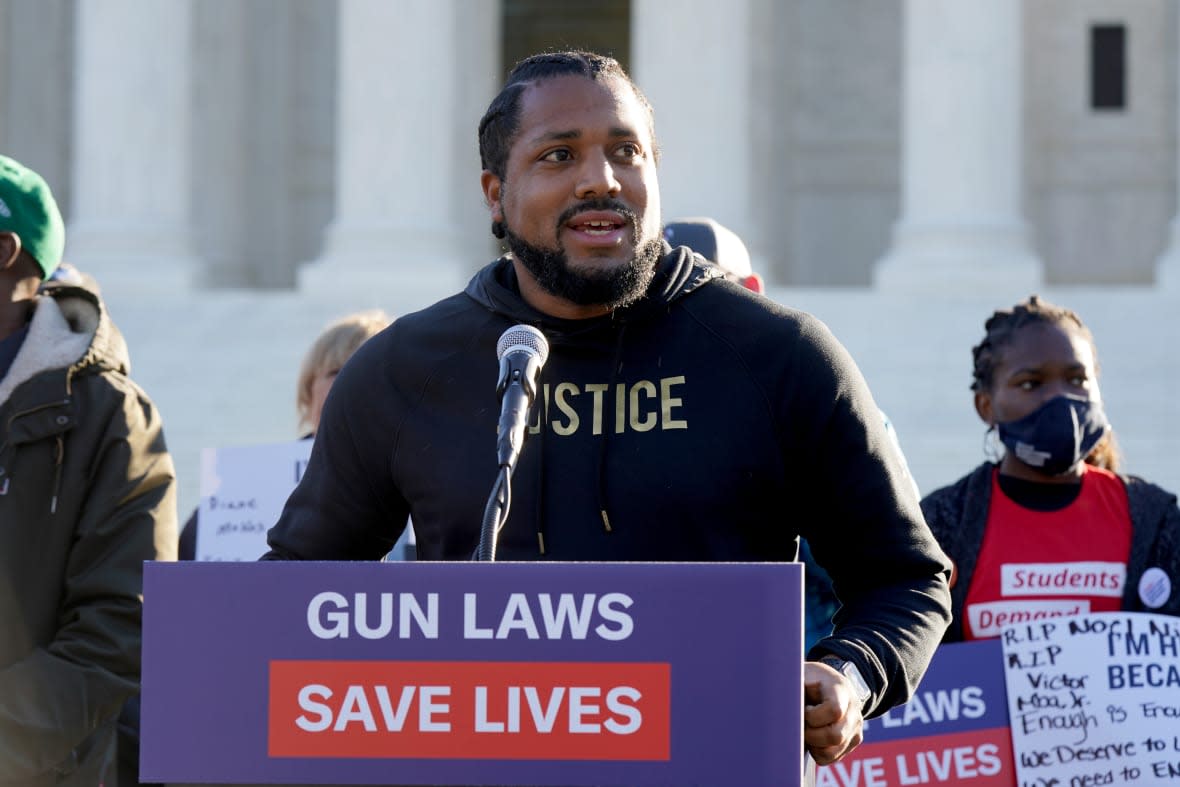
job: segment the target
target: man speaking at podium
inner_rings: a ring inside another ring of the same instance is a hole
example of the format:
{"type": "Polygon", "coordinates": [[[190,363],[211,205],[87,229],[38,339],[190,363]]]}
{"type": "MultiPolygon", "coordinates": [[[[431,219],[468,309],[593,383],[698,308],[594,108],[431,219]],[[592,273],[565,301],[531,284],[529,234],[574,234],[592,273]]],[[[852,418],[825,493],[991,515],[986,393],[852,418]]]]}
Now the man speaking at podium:
{"type": "Polygon", "coordinates": [[[464,292],[400,319],[353,355],[330,391],[306,473],[269,536],[268,559],[377,560],[390,550],[411,515],[422,560],[469,560],[480,541],[481,522],[497,467],[492,437],[500,412],[495,392],[497,338],[515,324],[535,326],[551,348],[536,383],[525,444],[515,467],[509,513],[498,540],[499,559],[577,561],[789,561],[795,559],[798,535],[807,537],[843,603],[832,636],[817,643],[805,666],[805,746],[819,764],[834,762],[860,743],[863,716],[879,714],[909,698],[949,622],[948,563],[931,536],[863,378],[846,352],[818,320],[746,291],[684,247],[673,250],[662,239],[653,112],[646,99],[614,59],[581,52],[538,54],[518,64],[480,122],[481,181],[494,232],[511,251],[477,273],[464,292]]]}

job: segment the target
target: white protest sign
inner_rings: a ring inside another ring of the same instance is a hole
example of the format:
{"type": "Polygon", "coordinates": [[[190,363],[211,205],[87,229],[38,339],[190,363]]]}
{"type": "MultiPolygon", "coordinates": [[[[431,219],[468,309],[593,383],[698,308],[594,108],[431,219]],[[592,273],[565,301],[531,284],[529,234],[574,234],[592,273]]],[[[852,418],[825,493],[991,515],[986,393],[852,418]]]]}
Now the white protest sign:
{"type": "Polygon", "coordinates": [[[1101,785],[1180,783],[1180,618],[1145,613],[1111,612],[1048,620],[1004,628],[1002,637],[1012,739],[1019,787],[1094,787],[1101,785]]]}
{"type": "Polygon", "coordinates": [[[309,439],[287,443],[203,449],[202,455],[200,487],[201,497],[197,520],[196,559],[221,561],[256,560],[267,550],[266,532],[277,520],[287,499],[303,474],[313,443],[309,439]]]}

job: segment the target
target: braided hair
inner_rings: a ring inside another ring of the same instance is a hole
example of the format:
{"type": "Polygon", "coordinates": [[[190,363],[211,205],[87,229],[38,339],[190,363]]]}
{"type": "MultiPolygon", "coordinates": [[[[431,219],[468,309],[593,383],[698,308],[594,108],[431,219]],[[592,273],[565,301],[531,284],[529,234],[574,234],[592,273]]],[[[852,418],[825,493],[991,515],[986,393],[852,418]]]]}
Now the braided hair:
{"type": "MultiPolygon", "coordinates": [[[[521,110],[521,98],[528,86],[544,80],[564,76],[581,76],[600,83],[616,78],[629,85],[647,113],[654,157],[658,160],[658,146],[655,141],[654,128],[654,115],[651,105],[623,68],[614,58],[590,52],[576,51],[538,53],[520,61],[512,70],[499,94],[491,101],[478,126],[479,152],[483,169],[504,181],[509,153],[518,129],[521,110]]],[[[505,236],[504,227],[497,221],[493,226],[493,233],[498,239],[505,236]]]]}
{"type": "MultiPolygon", "coordinates": [[[[1029,325],[1062,325],[1073,329],[1089,342],[1097,359],[1097,350],[1092,333],[1077,313],[1070,309],[1048,302],[1034,294],[1010,309],[997,310],[985,321],[985,336],[982,342],[972,348],[973,360],[973,378],[971,389],[976,392],[989,392],[993,389],[995,369],[1000,363],[1003,349],[1012,343],[1017,333],[1029,325]]],[[[1088,464],[1115,472],[1122,459],[1111,429],[1085,459],[1088,464]]]]}

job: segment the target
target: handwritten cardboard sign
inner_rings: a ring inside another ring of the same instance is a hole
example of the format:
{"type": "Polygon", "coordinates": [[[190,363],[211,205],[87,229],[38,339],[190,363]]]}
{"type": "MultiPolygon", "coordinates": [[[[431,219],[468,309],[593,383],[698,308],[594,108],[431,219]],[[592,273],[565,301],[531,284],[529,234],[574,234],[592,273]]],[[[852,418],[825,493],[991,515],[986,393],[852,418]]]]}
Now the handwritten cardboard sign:
{"type": "Polygon", "coordinates": [[[277,520],[287,499],[303,474],[311,450],[312,440],[300,440],[288,443],[208,448],[202,452],[200,489],[201,497],[197,522],[196,557],[202,561],[221,561],[256,560],[267,550],[266,532],[277,520]]]}
{"type": "Polygon", "coordinates": [[[1094,787],[1101,785],[1180,783],[1180,618],[1145,613],[1111,612],[1048,620],[1006,628],[1002,637],[1010,719],[1020,787],[1094,787]]]}

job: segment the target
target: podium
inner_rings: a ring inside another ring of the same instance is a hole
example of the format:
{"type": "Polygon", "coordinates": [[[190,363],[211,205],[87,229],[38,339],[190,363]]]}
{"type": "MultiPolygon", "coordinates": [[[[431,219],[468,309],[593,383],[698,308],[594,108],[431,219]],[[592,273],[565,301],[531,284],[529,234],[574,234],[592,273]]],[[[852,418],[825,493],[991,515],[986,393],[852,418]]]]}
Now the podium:
{"type": "Polygon", "coordinates": [[[141,760],[141,780],[177,784],[498,785],[802,785],[802,565],[784,564],[254,562],[145,564],[141,760]]]}

